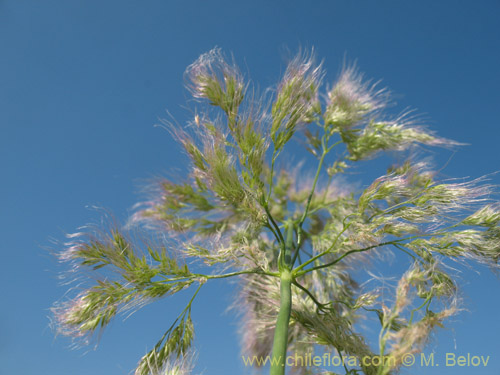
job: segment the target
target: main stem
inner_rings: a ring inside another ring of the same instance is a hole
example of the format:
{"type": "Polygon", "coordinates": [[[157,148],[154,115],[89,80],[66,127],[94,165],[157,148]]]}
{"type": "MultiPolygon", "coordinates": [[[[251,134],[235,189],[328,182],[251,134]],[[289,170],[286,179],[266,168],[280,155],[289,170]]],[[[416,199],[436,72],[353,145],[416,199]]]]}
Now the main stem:
{"type": "Polygon", "coordinates": [[[280,308],[275,329],[272,353],[270,375],[285,375],[285,363],[287,351],[288,337],[288,330],[291,311],[292,299],[291,293],[292,275],[288,269],[282,269],[280,277],[280,308]]]}

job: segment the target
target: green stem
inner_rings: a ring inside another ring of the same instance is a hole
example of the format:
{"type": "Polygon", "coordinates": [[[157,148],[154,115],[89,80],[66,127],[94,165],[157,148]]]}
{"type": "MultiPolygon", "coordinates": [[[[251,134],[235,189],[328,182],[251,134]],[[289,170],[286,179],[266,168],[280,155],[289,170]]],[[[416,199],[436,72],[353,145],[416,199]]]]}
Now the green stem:
{"type": "MultiPolygon", "coordinates": [[[[311,190],[307,199],[307,203],[301,218],[298,224],[297,235],[297,251],[292,261],[292,266],[294,264],[303,241],[303,231],[302,227],[309,213],[310,204],[312,199],[315,192],[316,187],[326,155],[330,152],[332,148],[342,142],[339,141],[329,147],[328,146],[328,136],[323,136],[321,141],[322,147],[322,153],[318,165],[311,190]]],[[[328,185],[326,189],[328,189],[328,185]]]]}
{"type": "Polygon", "coordinates": [[[263,206],[266,212],[267,216],[271,223],[274,227],[278,236],[278,238],[277,239],[283,249],[284,245],[285,247],[285,241],[279,227],[272,216],[269,210],[267,203],[263,205],[263,206]]]}
{"type": "Polygon", "coordinates": [[[270,375],[285,375],[285,363],[287,351],[289,322],[290,318],[292,301],[291,288],[292,280],[292,276],[290,271],[284,268],[281,273],[280,292],[280,308],[277,319],[274,335],[271,363],[270,375]]]}
{"type": "Polygon", "coordinates": [[[411,311],[410,319],[409,320],[408,325],[411,325],[413,321],[414,315],[415,312],[418,311],[424,307],[432,300],[432,296],[428,296],[425,300],[422,305],[416,308],[411,311]]]}
{"type": "Polygon", "coordinates": [[[293,239],[294,229],[293,220],[292,222],[291,220],[286,222],[285,226],[286,230],[286,240],[284,249],[285,249],[284,253],[281,260],[282,262],[280,263],[281,267],[286,267],[287,269],[292,266],[291,265],[291,253],[293,249],[293,239]]]}
{"type": "Polygon", "coordinates": [[[307,199],[306,205],[302,216],[299,222],[298,227],[298,237],[297,241],[299,247],[302,243],[302,227],[304,222],[307,217],[312,198],[314,194],[315,190],[319,177],[325,157],[327,153],[326,149],[325,140],[322,140],[323,148],[323,152],[319,161],[318,165],[311,190],[307,199]]]}
{"type": "Polygon", "coordinates": [[[265,204],[266,202],[266,206],[270,200],[272,191],[273,182],[274,172],[274,168],[275,162],[279,154],[275,148],[273,151],[273,153],[271,163],[270,177],[269,180],[269,189],[267,198],[265,204]]]}

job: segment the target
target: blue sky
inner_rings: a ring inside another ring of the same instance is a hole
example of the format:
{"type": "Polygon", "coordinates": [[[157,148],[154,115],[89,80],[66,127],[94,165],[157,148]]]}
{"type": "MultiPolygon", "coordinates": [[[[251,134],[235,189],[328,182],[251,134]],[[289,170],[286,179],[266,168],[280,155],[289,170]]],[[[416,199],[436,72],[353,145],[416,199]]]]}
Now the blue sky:
{"type": "MultiPolygon", "coordinates": [[[[399,108],[414,107],[441,136],[470,144],[456,152],[438,151],[436,162],[446,176],[474,178],[500,169],[499,142],[500,129],[500,47],[499,1],[268,1],[112,0],[108,1],[0,0],[0,153],[1,177],[0,248],[3,267],[0,276],[0,373],[22,375],[126,375],[181,310],[184,296],[150,305],[127,320],[117,319],[105,332],[96,351],[68,350],[69,340],[55,337],[49,327],[48,308],[65,293],[58,279],[59,267],[46,249],[57,250],[65,234],[86,223],[99,220],[100,213],[88,207],[102,206],[124,221],[140,197],[139,191],[145,180],[172,170],[183,171],[184,157],[167,132],[153,125],[168,111],[181,123],[188,120],[189,112],[184,108],[188,93],[183,87],[183,70],[201,54],[216,46],[233,55],[245,74],[262,88],[275,84],[284,68],[285,51],[314,46],[319,58],[324,59],[328,80],[333,81],[345,58],[358,61],[360,69],[392,90],[399,108]]],[[[488,368],[449,368],[413,369],[415,374],[500,374],[499,279],[482,267],[480,273],[467,271],[461,276],[467,310],[456,318],[451,329],[438,334],[430,347],[440,359],[446,353],[491,355],[488,368]]],[[[195,303],[193,317],[197,331],[198,365],[195,373],[214,374],[243,373],[243,367],[238,354],[237,319],[225,310],[232,298],[232,286],[213,281],[195,303]]],[[[500,183],[498,174],[491,181],[500,183]]]]}

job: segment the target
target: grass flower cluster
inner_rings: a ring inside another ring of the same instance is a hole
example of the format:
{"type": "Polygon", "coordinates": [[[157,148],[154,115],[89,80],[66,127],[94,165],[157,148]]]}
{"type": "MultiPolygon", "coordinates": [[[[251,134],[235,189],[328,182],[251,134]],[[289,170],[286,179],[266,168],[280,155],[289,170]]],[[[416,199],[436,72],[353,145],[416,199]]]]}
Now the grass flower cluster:
{"type": "MultiPolygon", "coordinates": [[[[190,158],[190,170],[184,181],[158,180],[149,199],[141,203],[126,227],[114,225],[109,229],[91,228],[71,236],[68,245],[58,257],[71,265],[71,274],[88,278],[91,285],[53,307],[56,332],[86,341],[102,329],[118,314],[187,289],[193,296],[174,322],[137,364],[136,375],[159,374],[188,374],[192,368],[194,327],[190,312],[203,285],[214,279],[239,278],[239,294],[234,302],[241,313],[242,350],[246,356],[273,357],[270,375],[283,375],[287,369],[283,362],[288,352],[300,354],[329,352],[358,357],[381,355],[394,359],[375,366],[344,367],[345,374],[387,375],[398,372],[403,354],[421,352],[433,331],[460,310],[458,284],[450,262],[482,263],[497,268],[500,251],[500,206],[491,199],[496,189],[483,178],[470,181],[444,181],[424,163],[410,158],[402,164],[389,166],[387,173],[359,191],[341,186],[342,176],[358,164],[391,150],[405,155],[415,147],[454,146],[458,144],[436,136],[405,114],[392,117],[387,114],[388,92],[365,80],[352,65],[343,69],[336,81],[325,90],[323,65],[316,63],[312,54],[300,54],[292,60],[267,100],[256,94],[234,63],[227,62],[218,48],[201,56],[186,71],[187,88],[199,104],[189,125],[181,127],[164,122],[190,158]],[[375,278],[367,281],[371,268],[390,253],[402,254],[408,268],[393,286],[375,278]],[[287,151],[297,147],[296,138],[306,146],[316,164],[313,178],[307,181],[296,176],[304,171],[284,167],[287,151]],[[361,323],[377,324],[380,338],[376,343],[367,342],[361,323]],[[147,232],[146,238],[136,239],[141,227],[147,232]]],[[[324,373],[324,369],[304,366],[293,369],[300,374],[324,373]]]]}

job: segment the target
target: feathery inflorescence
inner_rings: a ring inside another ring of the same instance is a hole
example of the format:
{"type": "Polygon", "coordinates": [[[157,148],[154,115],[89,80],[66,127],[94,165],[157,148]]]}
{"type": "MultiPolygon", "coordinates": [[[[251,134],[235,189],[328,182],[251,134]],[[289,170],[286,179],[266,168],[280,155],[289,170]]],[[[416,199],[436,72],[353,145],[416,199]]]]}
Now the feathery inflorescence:
{"type": "MultiPolygon", "coordinates": [[[[425,163],[411,158],[402,164],[388,167],[387,173],[360,190],[341,176],[362,161],[373,159],[385,151],[403,152],[431,146],[455,147],[458,143],[438,137],[408,115],[387,115],[389,92],[365,80],[353,65],[345,67],[334,84],[323,93],[324,71],[311,54],[301,54],[292,59],[275,89],[270,103],[252,92],[236,64],[227,62],[219,48],[204,54],[186,69],[187,88],[200,106],[186,128],[163,122],[184,149],[191,165],[182,180],[157,179],[151,195],[132,216],[126,230],[115,224],[108,231],[88,229],[71,237],[59,260],[72,265],[70,274],[80,281],[86,276],[93,275],[74,289],[74,296],[53,306],[56,332],[86,341],[105,326],[118,314],[197,285],[191,299],[156,345],[140,360],[135,374],[188,374],[192,368],[194,327],[191,316],[192,304],[204,283],[213,279],[239,277],[238,292],[234,305],[241,314],[242,355],[263,358],[271,354],[276,318],[280,308],[280,274],[285,268],[292,276],[292,301],[287,348],[294,355],[328,352],[360,358],[383,354],[392,360],[373,366],[345,367],[346,373],[376,375],[397,373],[404,355],[422,350],[434,330],[460,310],[457,279],[450,262],[479,262],[497,268],[500,251],[500,207],[493,199],[496,189],[485,177],[470,181],[444,180],[425,163]],[[369,279],[370,269],[394,252],[407,258],[408,269],[395,284],[380,279],[369,279]],[[304,178],[304,164],[290,169],[291,161],[280,163],[295,138],[302,142],[318,161],[317,173],[310,179],[304,178]],[[369,345],[363,335],[363,324],[379,325],[379,345],[369,345]],[[134,232],[156,240],[135,239],[134,232]]],[[[293,369],[300,374],[320,373],[321,368],[299,364],[293,369]]]]}

